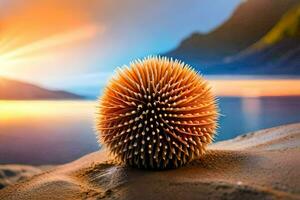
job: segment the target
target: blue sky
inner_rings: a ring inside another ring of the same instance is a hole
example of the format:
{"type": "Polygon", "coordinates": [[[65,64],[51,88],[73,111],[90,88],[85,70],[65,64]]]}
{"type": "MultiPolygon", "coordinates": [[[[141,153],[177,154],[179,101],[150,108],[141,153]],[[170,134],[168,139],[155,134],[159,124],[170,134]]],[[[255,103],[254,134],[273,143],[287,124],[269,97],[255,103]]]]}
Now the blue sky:
{"type": "MultiPolygon", "coordinates": [[[[163,53],[176,47],[182,39],[187,37],[194,32],[199,32],[206,33],[214,29],[226,20],[241,1],[239,0],[192,0],[182,1],[166,0],[162,1],[156,0],[151,1],[131,0],[118,1],[116,0],[91,1],[67,0],[58,1],[54,0],[48,2],[52,3],[56,1],[56,4],[72,11],[79,8],[83,14],[86,22],[97,27],[98,32],[91,37],[75,44],[70,48],[66,48],[56,52],[57,59],[32,60],[19,66],[14,66],[2,71],[2,75],[35,83],[52,88],[66,89],[88,95],[93,95],[98,93],[99,88],[103,86],[111,75],[116,67],[128,64],[130,60],[149,55],[163,53]]],[[[15,17],[12,15],[20,15],[22,9],[27,9],[30,4],[34,4],[38,1],[30,0],[26,1],[16,0],[0,0],[0,27],[2,19],[15,17]]],[[[35,31],[39,32],[39,27],[35,27],[35,31]]],[[[1,38],[1,28],[0,30],[0,40],[1,38]]]]}

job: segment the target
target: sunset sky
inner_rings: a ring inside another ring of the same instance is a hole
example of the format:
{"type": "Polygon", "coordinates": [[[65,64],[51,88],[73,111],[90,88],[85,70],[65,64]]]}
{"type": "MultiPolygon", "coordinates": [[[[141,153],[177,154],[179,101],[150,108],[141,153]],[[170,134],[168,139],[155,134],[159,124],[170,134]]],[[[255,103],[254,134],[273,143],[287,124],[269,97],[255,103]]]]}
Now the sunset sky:
{"type": "Polygon", "coordinates": [[[205,0],[175,1],[171,0],[157,1],[146,1],[134,0],[118,1],[104,0],[100,1],[94,0],[85,1],[75,0],[46,0],[42,1],[28,0],[0,0],[0,75],[39,84],[51,88],[67,89],[79,92],[86,92],[86,88],[95,93],[113,72],[116,67],[127,63],[132,59],[152,54],[163,53],[177,46],[179,42],[193,32],[209,32],[228,18],[240,0],[219,0],[215,1],[205,0]]]}

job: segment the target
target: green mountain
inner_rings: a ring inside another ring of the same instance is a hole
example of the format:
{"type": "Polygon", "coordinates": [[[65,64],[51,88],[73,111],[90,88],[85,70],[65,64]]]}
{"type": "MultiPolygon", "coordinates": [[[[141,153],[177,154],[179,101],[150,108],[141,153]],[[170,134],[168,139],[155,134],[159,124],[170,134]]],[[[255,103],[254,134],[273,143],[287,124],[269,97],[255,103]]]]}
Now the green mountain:
{"type": "Polygon", "coordinates": [[[282,17],[270,31],[259,40],[248,48],[235,56],[229,57],[218,63],[210,65],[206,68],[202,69],[207,73],[214,74],[270,74],[300,75],[300,3],[292,8],[285,14],[282,17]]]}
{"type": "Polygon", "coordinates": [[[165,55],[184,60],[193,65],[209,64],[222,61],[225,57],[234,55],[245,49],[264,37],[288,10],[300,1],[298,0],[247,0],[240,4],[229,19],[223,24],[208,34],[195,33],[183,40],[177,48],[163,55],[165,55]]]}
{"type": "Polygon", "coordinates": [[[273,45],[282,41],[288,38],[300,38],[300,4],[298,4],[287,12],[275,26],[263,37],[256,43],[251,47],[254,48],[261,48],[265,47],[269,45],[273,45]]]}

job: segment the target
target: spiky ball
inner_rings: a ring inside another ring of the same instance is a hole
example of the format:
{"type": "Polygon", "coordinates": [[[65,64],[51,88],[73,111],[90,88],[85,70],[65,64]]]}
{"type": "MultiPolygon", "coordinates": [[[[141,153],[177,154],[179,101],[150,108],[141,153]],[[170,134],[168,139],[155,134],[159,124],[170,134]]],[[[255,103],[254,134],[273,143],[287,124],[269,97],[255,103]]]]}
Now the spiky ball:
{"type": "Polygon", "coordinates": [[[211,143],[217,126],[217,106],[214,98],[205,80],[196,72],[187,65],[177,60],[173,61],[165,57],[149,57],[141,61],[139,60],[131,63],[129,67],[125,67],[117,71],[117,75],[111,79],[99,101],[99,114],[97,117],[97,128],[102,144],[106,145],[113,155],[122,162],[132,166],[143,168],[171,168],[180,166],[192,160],[200,157],[205,151],[207,144],[211,143]]]}

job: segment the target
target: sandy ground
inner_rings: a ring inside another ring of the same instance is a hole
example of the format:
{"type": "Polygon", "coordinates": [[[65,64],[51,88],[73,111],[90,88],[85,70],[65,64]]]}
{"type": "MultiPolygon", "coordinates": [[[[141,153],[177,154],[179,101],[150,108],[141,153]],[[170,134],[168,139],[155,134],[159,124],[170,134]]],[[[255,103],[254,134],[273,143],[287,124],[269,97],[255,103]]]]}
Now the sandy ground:
{"type": "Polygon", "coordinates": [[[8,164],[10,165],[0,165],[0,189],[4,188],[6,186],[11,185],[15,183],[26,179],[42,172],[42,170],[36,167],[24,165],[12,165],[8,164]]]}
{"type": "Polygon", "coordinates": [[[75,161],[43,172],[28,179],[0,190],[0,199],[116,199],[130,199],[134,200],[145,199],[226,199],[300,199],[300,123],[277,127],[243,135],[231,140],[217,143],[210,146],[208,152],[201,160],[197,160],[184,167],[178,169],[159,171],[150,171],[134,169],[113,164],[111,160],[105,151],[92,153],[75,161]]]}
{"type": "Polygon", "coordinates": [[[0,189],[4,188],[5,187],[27,179],[33,176],[41,173],[54,167],[54,166],[49,165],[37,166],[24,165],[16,164],[7,164],[3,165],[0,165],[0,189]]]}

